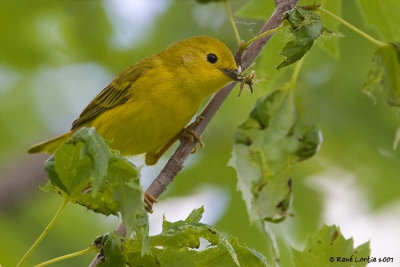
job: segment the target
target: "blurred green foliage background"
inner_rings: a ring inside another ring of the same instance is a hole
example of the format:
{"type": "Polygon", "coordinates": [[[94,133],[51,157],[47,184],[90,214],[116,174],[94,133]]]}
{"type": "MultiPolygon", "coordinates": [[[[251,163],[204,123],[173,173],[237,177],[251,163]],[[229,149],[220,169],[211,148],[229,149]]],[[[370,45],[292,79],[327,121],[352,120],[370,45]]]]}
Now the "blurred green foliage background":
{"type": "MultiPolygon", "coordinates": [[[[0,178],[1,193],[8,192],[0,200],[0,263],[12,267],[38,236],[62,201],[58,196],[41,192],[37,186],[43,183],[46,174],[42,171],[43,156],[26,155],[26,151],[32,144],[68,130],[72,122],[89,101],[122,69],[144,57],[163,49],[172,42],[196,35],[207,35],[223,40],[234,52],[236,48],[233,32],[227,20],[223,5],[219,3],[200,5],[194,1],[172,0],[125,1],[31,0],[16,1],[4,0],[0,3],[0,178]]],[[[329,186],[360,193],[354,205],[366,208],[372,218],[392,204],[399,208],[399,167],[400,151],[392,148],[396,130],[399,125],[398,111],[388,107],[382,98],[375,102],[361,92],[375,46],[341,26],[340,31],[345,37],[339,39],[339,56],[334,58],[315,46],[307,56],[296,87],[296,96],[300,111],[322,131],[324,139],[320,152],[313,158],[296,166],[293,178],[294,198],[292,211],[293,216],[273,227],[282,255],[281,260],[282,266],[290,266],[289,246],[301,248],[307,235],[314,232],[336,210],[328,210],[333,205],[327,205],[326,191],[322,190],[315,177],[322,181],[329,172],[329,186]]],[[[236,189],[236,178],[234,170],[226,165],[230,157],[234,129],[245,120],[257,97],[288,80],[290,67],[270,83],[271,73],[258,71],[259,83],[254,94],[246,92],[237,99],[237,90],[230,96],[206,131],[203,140],[206,146],[192,155],[187,165],[160,200],[173,206],[157,212],[170,218],[184,201],[166,202],[173,197],[185,197],[211,188],[218,196],[210,201],[221,202],[212,216],[217,229],[237,237],[249,246],[263,252],[266,246],[259,229],[249,223],[244,203],[236,189]]],[[[112,230],[119,224],[116,218],[104,218],[79,206],[69,205],[61,219],[27,262],[31,264],[85,248],[99,235],[112,230]]],[[[262,16],[270,14],[273,6],[270,0],[265,9],[242,12],[258,13],[259,20],[236,17],[243,40],[255,35],[263,23],[262,16]]],[[[388,41],[366,25],[355,1],[343,1],[343,17],[361,29],[384,41],[388,41]]],[[[93,259],[94,254],[66,261],[56,266],[85,266],[93,259]]],[[[143,184],[148,184],[162,166],[162,162],[155,167],[143,169],[143,184]]],[[[263,62],[278,55],[280,49],[270,44],[259,59],[263,62]]],[[[244,0],[230,1],[233,10],[237,10],[250,1],[244,0]]],[[[194,206],[217,205],[199,197],[194,206]]],[[[396,222],[400,222],[399,215],[387,213],[396,222]]],[[[360,243],[369,240],[369,235],[361,237],[360,243]]],[[[355,219],[349,216],[348,221],[355,219]]]]}

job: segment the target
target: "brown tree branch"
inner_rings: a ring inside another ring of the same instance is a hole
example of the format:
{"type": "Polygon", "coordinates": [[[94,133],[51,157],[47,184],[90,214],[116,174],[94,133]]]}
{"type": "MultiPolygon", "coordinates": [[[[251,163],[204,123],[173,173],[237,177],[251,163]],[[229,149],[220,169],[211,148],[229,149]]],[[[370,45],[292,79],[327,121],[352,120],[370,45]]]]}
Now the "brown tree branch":
{"type": "MultiPolygon", "coordinates": [[[[195,139],[191,140],[187,139],[182,139],[180,144],[165,166],[146,191],[146,193],[156,198],[157,198],[161,195],[183,167],[184,162],[193,149],[197,142],[195,139]]],[[[219,91],[213,96],[200,115],[204,118],[195,126],[192,129],[197,136],[201,136],[204,131],[218,110],[230,93],[236,84],[236,82],[232,82],[219,91]]],[[[298,1],[299,0],[275,0],[276,7],[273,13],[261,29],[259,34],[277,27],[281,24],[282,20],[281,20],[283,13],[295,7],[298,1]]],[[[254,61],[263,48],[273,35],[268,35],[253,42],[241,55],[236,54],[236,58],[240,57],[240,64],[243,70],[247,69],[254,61]]],[[[126,232],[124,225],[121,223],[116,231],[124,236],[126,232]]],[[[96,265],[100,259],[100,253],[94,259],[90,265],[91,267],[96,265]]]]}

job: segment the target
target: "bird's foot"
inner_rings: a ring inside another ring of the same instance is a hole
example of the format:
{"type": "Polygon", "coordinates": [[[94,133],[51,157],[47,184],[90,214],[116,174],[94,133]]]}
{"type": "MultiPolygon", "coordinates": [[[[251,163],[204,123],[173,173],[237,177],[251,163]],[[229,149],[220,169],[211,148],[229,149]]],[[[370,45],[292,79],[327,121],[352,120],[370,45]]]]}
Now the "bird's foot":
{"type": "Polygon", "coordinates": [[[196,117],[195,121],[188,125],[186,128],[192,128],[198,125],[205,117],[201,115],[200,115],[196,117]]]}
{"type": "Polygon", "coordinates": [[[195,140],[199,143],[201,147],[204,147],[204,145],[201,139],[194,130],[188,127],[187,127],[182,130],[182,137],[189,139],[190,142],[194,142],[195,140]]]}
{"type": "Polygon", "coordinates": [[[153,213],[153,209],[152,208],[154,203],[158,203],[156,199],[151,195],[146,193],[145,192],[144,197],[145,208],[148,213],[153,213]]]}
{"type": "MultiPolygon", "coordinates": [[[[201,116],[196,117],[195,121],[188,125],[187,127],[183,128],[180,134],[181,138],[185,138],[189,140],[190,142],[194,142],[195,140],[199,143],[201,147],[204,147],[204,145],[200,137],[193,129],[196,125],[197,126],[204,117],[204,116],[199,115],[201,116]]],[[[196,147],[194,147],[191,153],[195,153],[196,149],[196,147]]]]}

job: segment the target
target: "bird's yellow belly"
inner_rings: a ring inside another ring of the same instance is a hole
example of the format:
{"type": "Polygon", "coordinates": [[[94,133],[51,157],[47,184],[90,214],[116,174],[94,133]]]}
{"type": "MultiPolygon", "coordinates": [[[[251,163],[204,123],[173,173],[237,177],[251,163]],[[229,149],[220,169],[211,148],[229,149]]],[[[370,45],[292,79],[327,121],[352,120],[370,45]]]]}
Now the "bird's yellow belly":
{"type": "Polygon", "coordinates": [[[186,99],[180,99],[175,102],[173,106],[167,106],[162,103],[138,102],[133,102],[122,105],[104,113],[97,118],[92,124],[103,138],[108,141],[111,148],[119,150],[124,155],[134,155],[149,152],[157,152],[167,142],[183,129],[194,115],[200,104],[186,101],[186,99]]]}

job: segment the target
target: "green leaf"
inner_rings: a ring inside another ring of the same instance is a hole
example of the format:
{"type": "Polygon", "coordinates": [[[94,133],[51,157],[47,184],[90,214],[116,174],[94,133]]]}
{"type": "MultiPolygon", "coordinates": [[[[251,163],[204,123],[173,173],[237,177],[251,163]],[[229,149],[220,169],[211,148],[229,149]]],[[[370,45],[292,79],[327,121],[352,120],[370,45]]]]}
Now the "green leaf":
{"type": "Polygon", "coordinates": [[[142,198],[142,191],[140,187],[139,176],[139,172],[133,164],[123,157],[116,151],[114,151],[108,165],[107,179],[109,191],[107,192],[114,201],[118,203],[118,209],[121,213],[123,220],[127,225],[131,225],[135,221],[136,215],[134,211],[137,211],[143,205],[142,198]]]}
{"type": "Polygon", "coordinates": [[[110,151],[106,144],[96,132],[94,129],[82,128],[75,133],[69,140],[60,146],[53,158],[46,163],[46,169],[50,168],[54,163],[54,170],[49,170],[53,175],[49,176],[53,183],[70,195],[74,195],[79,193],[79,190],[82,190],[82,186],[87,186],[87,180],[90,176],[91,188],[94,195],[97,193],[102,184],[107,171],[108,162],[110,158],[110,151]]]}
{"type": "Polygon", "coordinates": [[[92,162],[90,158],[81,154],[81,150],[83,149],[83,143],[77,143],[76,145],[63,143],[58,151],[54,154],[54,158],[50,158],[45,164],[46,171],[48,171],[51,182],[62,189],[69,195],[75,195],[86,186],[88,185],[88,177],[90,177],[92,162]]]}
{"type": "Polygon", "coordinates": [[[370,25],[372,27],[378,30],[385,39],[387,41],[391,42],[400,40],[400,18],[399,14],[400,6],[400,1],[396,0],[387,0],[383,1],[369,0],[358,0],[360,8],[366,20],[370,25]]]}
{"type": "Polygon", "coordinates": [[[162,233],[158,235],[151,237],[150,241],[152,245],[159,246],[184,247],[199,248],[200,244],[200,237],[207,239],[212,245],[222,244],[226,246],[225,238],[214,229],[210,226],[200,223],[194,223],[183,221],[169,222],[164,219],[162,233]]]}
{"type": "MultiPolygon", "coordinates": [[[[144,208],[143,197],[143,193],[140,186],[140,174],[138,169],[130,162],[122,156],[118,151],[110,150],[107,145],[96,132],[94,129],[82,128],[75,133],[70,139],[60,146],[53,156],[46,162],[45,167],[52,184],[52,191],[59,193],[68,200],[84,206],[96,212],[106,215],[112,214],[117,216],[120,213],[129,235],[133,230],[136,238],[141,241],[142,254],[148,252],[148,216],[144,208]],[[95,184],[97,188],[96,192],[92,189],[95,184]]],[[[47,191],[50,186],[46,186],[47,191]]]]}
{"type": "Polygon", "coordinates": [[[354,266],[359,267],[368,265],[367,264],[366,258],[370,255],[369,242],[363,244],[354,249],[353,244],[353,238],[345,239],[341,233],[339,228],[335,226],[330,226],[324,225],[318,232],[308,238],[306,245],[303,251],[299,251],[295,249],[292,249],[295,266],[354,266]],[[349,260],[346,262],[342,262],[345,260],[349,260]]]}
{"type": "Polygon", "coordinates": [[[381,47],[377,49],[373,57],[372,63],[364,85],[363,91],[367,94],[373,97],[377,94],[378,91],[383,91],[386,96],[386,100],[389,105],[394,106],[400,106],[400,43],[397,43],[392,46],[381,47]]]}
{"type": "Polygon", "coordinates": [[[93,194],[97,193],[100,187],[107,172],[107,164],[110,158],[111,154],[109,149],[105,142],[96,132],[93,127],[88,130],[81,129],[76,132],[71,139],[66,142],[66,144],[73,144],[86,143],[81,152],[81,157],[87,157],[91,159],[93,166],[91,169],[91,173],[92,181],[91,187],[93,194]]]}
{"type": "Polygon", "coordinates": [[[198,209],[194,209],[189,215],[186,219],[185,221],[191,223],[196,223],[200,222],[201,219],[204,212],[204,206],[203,206],[198,209]]]}
{"type": "MultiPolygon", "coordinates": [[[[148,265],[136,260],[128,261],[132,266],[167,266],[182,267],[191,266],[195,267],[212,266],[220,267],[231,266],[237,266],[230,256],[222,246],[215,246],[201,251],[191,250],[187,247],[181,248],[173,248],[169,247],[162,249],[153,249],[152,252],[154,257],[153,264],[148,265]],[[154,264],[157,260],[158,265],[154,264]]],[[[259,253],[243,245],[240,245],[234,237],[226,241],[229,242],[238,255],[238,259],[241,267],[248,267],[267,266],[266,263],[265,257],[259,253]]],[[[148,262],[148,260],[143,262],[148,262]]]]}
{"type": "Polygon", "coordinates": [[[255,266],[267,266],[267,264],[265,256],[259,252],[244,245],[240,244],[236,237],[230,237],[228,241],[229,241],[238,257],[238,259],[241,264],[241,266],[250,266],[248,267],[255,266]]]}
{"type": "Polygon", "coordinates": [[[323,26],[319,16],[315,13],[304,9],[299,7],[297,7],[289,11],[284,13],[284,18],[288,21],[292,28],[291,32],[294,39],[286,44],[281,51],[281,55],[285,56],[284,61],[280,63],[277,67],[277,69],[287,66],[301,59],[311,48],[315,40],[319,37],[323,30],[323,26]]]}
{"type": "Polygon", "coordinates": [[[193,210],[185,221],[169,222],[164,219],[162,234],[150,237],[150,255],[141,256],[138,248],[137,241],[133,239],[127,241],[124,245],[124,250],[126,254],[127,263],[132,266],[195,266],[266,266],[266,261],[263,255],[241,244],[234,238],[227,239],[220,233],[212,227],[198,222],[203,212],[203,208],[193,210]],[[207,240],[210,244],[204,250],[198,250],[201,238],[207,240]]]}
{"type": "Polygon", "coordinates": [[[149,221],[148,214],[145,209],[138,209],[136,216],[136,220],[134,230],[134,237],[137,241],[139,245],[140,249],[141,256],[148,254],[150,251],[149,229],[149,221]]]}
{"type": "Polygon", "coordinates": [[[250,0],[237,11],[236,11],[235,15],[245,18],[266,20],[272,13],[275,7],[275,4],[273,0],[250,0]]]}
{"type": "Polygon", "coordinates": [[[292,167],[295,162],[308,158],[315,154],[321,142],[320,133],[312,127],[308,127],[299,121],[291,90],[284,88],[258,100],[249,117],[244,123],[240,125],[235,133],[235,143],[229,165],[235,168],[238,178],[238,189],[242,192],[242,196],[245,201],[251,221],[264,220],[274,222],[278,222],[285,219],[291,202],[291,177],[292,167]]]}
{"type": "Polygon", "coordinates": [[[322,142],[322,135],[320,131],[314,128],[309,128],[302,131],[303,135],[302,137],[298,139],[299,143],[299,147],[295,153],[295,154],[298,158],[299,161],[308,159],[309,158],[315,155],[318,151],[322,142]]]}
{"type": "Polygon", "coordinates": [[[103,266],[107,267],[110,266],[121,267],[126,267],[125,262],[124,255],[122,251],[122,237],[116,232],[112,232],[114,233],[109,233],[104,235],[101,239],[101,240],[100,244],[102,249],[101,251],[104,257],[104,261],[100,261],[97,265],[98,266],[103,266]]]}
{"type": "MultiPolygon", "coordinates": [[[[160,249],[158,248],[153,248],[152,253],[153,257],[140,258],[137,253],[132,253],[128,254],[128,263],[132,266],[166,266],[183,267],[190,266],[194,267],[213,266],[219,267],[232,266],[237,266],[232,260],[231,258],[221,246],[215,247],[200,251],[192,250],[186,247],[182,248],[174,248],[168,247],[160,249]]],[[[254,263],[240,265],[243,267],[246,266],[250,267],[255,266],[267,266],[259,262],[255,261],[255,265],[254,263]]]]}
{"type": "MultiPolygon", "coordinates": [[[[317,40],[316,45],[329,55],[335,58],[338,58],[340,54],[339,49],[339,37],[344,37],[339,31],[340,22],[328,15],[322,12],[320,16],[324,26],[324,30],[317,40]]],[[[343,15],[342,14],[342,1],[334,0],[318,0],[320,1],[312,0],[300,0],[297,5],[300,6],[314,6],[318,4],[322,6],[327,10],[339,16],[343,15]]]]}

